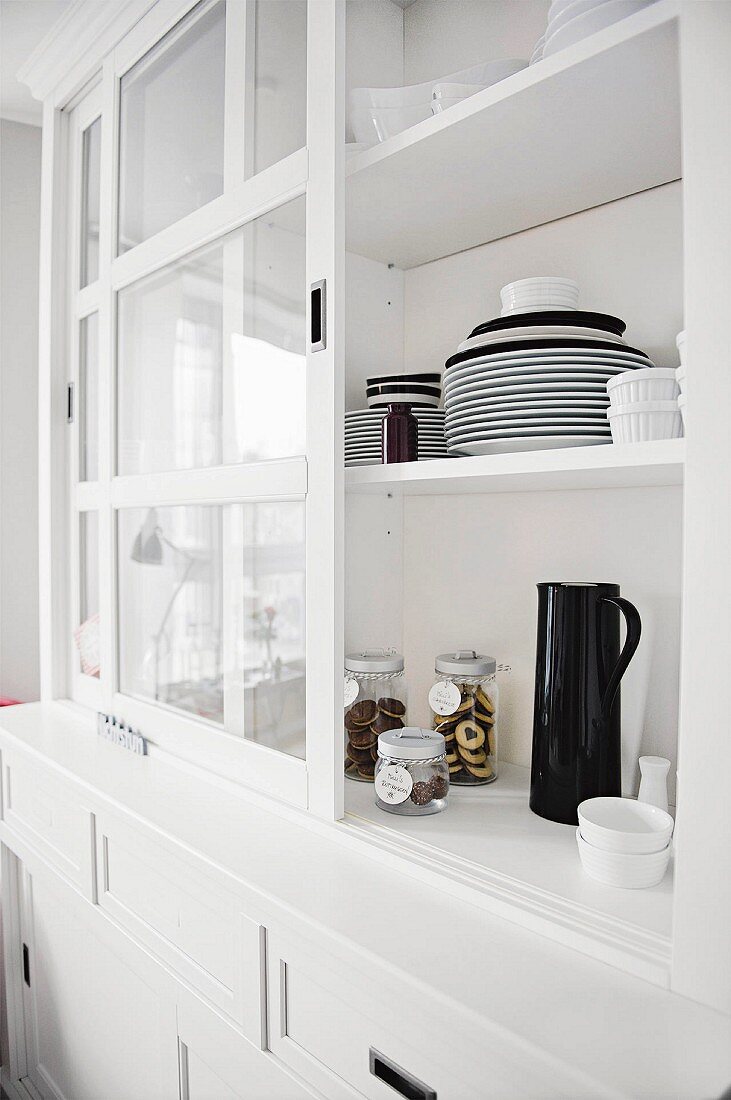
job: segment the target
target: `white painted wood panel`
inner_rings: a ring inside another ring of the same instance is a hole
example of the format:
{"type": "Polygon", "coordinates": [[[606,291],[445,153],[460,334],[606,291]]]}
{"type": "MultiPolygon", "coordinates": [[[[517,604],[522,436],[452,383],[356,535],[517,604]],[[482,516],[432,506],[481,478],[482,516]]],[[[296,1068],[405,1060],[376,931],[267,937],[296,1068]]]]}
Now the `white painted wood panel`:
{"type": "Polygon", "coordinates": [[[297,1100],[313,1094],[275,1061],[271,1054],[259,1051],[215,1013],[182,988],[177,995],[177,1015],[180,1050],[180,1100],[286,1100],[297,1100]]]}
{"type": "Polygon", "coordinates": [[[234,894],[221,887],[174,844],[159,845],[147,831],[136,829],[113,815],[102,814],[99,819],[99,904],[131,934],[185,977],[188,982],[241,1025],[250,1042],[260,1042],[262,993],[261,986],[260,925],[244,914],[234,894]]]}
{"type": "Polygon", "coordinates": [[[30,1006],[26,1018],[31,1025],[29,1071],[32,1082],[46,1100],[171,1100],[178,1098],[174,1002],[168,1000],[139,956],[132,966],[121,942],[112,948],[98,938],[81,902],[52,875],[26,875],[22,932],[30,950],[31,985],[22,987],[30,1006]]]}
{"type": "Polygon", "coordinates": [[[94,816],[89,807],[72,794],[66,785],[47,772],[39,774],[34,764],[22,755],[4,751],[2,755],[3,774],[2,807],[2,831],[9,830],[21,837],[87,897],[93,901],[95,894],[94,839],[94,816]]]}
{"type": "Polygon", "coordinates": [[[728,840],[731,835],[731,807],[726,782],[731,766],[731,742],[726,734],[727,710],[726,688],[731,654],[731,603],[728,572],[731,541],[731,452],[727,416],[731,395],[727,324],[731,266],[731,160],[728,141],[718,138],[726,133],[731,112],[731,79],[727,60],[731,44],[731,5],[715,2],[683,5],[681,28],[681,76],[684,92],[684,154],[687,358],[688,364],[687,475],[685,497],[683,637],[678,872],[674,918],[675,938],[674,989],[731,1014],[731,946],[727,918],[731,905],[728,840]]]}

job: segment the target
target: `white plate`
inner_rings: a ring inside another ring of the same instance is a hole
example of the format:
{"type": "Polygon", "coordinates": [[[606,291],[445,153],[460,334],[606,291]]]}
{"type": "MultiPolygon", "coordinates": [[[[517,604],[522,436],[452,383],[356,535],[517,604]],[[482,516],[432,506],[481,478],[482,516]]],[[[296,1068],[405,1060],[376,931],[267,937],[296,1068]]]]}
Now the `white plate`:
{"type": "Polygon", "coordinates": [[[626,344],[623,338],[605,330],[572,326],[547,325],[543,326],[536,325],[517,328],[490,331],[484,334],[468,338],[458,345],[458,352],[465,351],[485,346],[492,343],[525,339],[535,336],[542,337],[564,336],[568,338],[582,338],[600,340],[615,343],[621,346],[626,344]]]}
{"type": "MultiPolygon", "coordinates": [[[[378,455],[382,454],[380,446],[359,446],[345,449],[346,455],[378,455]]],[[[436,454],[444,451],[446,447],[446,439],[438,446],[423,446],[418,449],[424,453],[436,454]]]]}
{"type": "Polygon", "coordinates": [[[543,368],[568,367],[601,369],[609,367],[634,370],[643,368],[648,365],[645,360],[640,360],[624,353],[612,353],[604,350],[601,355],[594,356],[582,353],[574,355],[525,355],[517,357],[511,355],[482,357],[448,368],[445,372],[444,388],[445,392],[457,381],[474,375],[497,370],[515,370],[519,368],[543,368]]]}
{"type": "Polygon", "coordinates": [[[449,433],[459,424],[468,424],[476,422],[488,422],[519,418],[528,420],[537,419],[574,419],[579,417],[596,421],[607,421],[607,413],[606,408],[588,409],[582,406],[577,407],[555,406],[550,405],[537,408],[527,407],[505,407],[487,410],[471,409],[464,412],[455,412],[447,422],[445,432],[449,433]]]}
{"type": "Polygon", "coordinates": [[[608,1],[578,15],[546,37],[544,49],[545,58],[609,26],[647,6],[653,0],[606,0],[608,1]]]}
{"type": "MultiPolygon", "coordinates": [[[[346,433],[345,438],[345,442],[346,446],[359,442],[380,442],[381,438],[381,431],[376,432],[346,433]]],[[[440,428],[440,431],[432,433],[422,432],[418,432],[418,440],[430,443],[439,444],[444,436],[444,430],[440,428]]]]}
{"type": "Polygon", "coordinates": [[[579,446],[602,445],[610,444],[612,440],[605,437],[567,435],[559,437],[546,435],[542,437],[516,438],[490,441],[484,440],[476,440],[470,443],[464,442],[449,448],[449,456],[470,455],[485,455],[514,452],[564,448],[579,446]]]}
{"type": "Polygon", "coordinates": [[[564,386],[561,390],[547,389],[546,393],[541,386],[540,391],[516,394],[499,394],[495,397],[489,397],[474,399],[468,396],[464,397],[455,396],[450,402],[448,414],[452,415],[454,410],[465,406],[500,407],[510,403],[536,407],[542,404],[557,403],[571,405],[575,403],[592,407],[609,408],[609,401],[605,391],[587,391],[582,388],[572,389],[564,386]]]}
{"type": "MultiPolygon", "coordinates": [[[[374,409],[364,409],[345,413],[345,418],[346,422],[365,419],[375,421],[380,421],[386,414],[386,410],[374,409]]],[[[443,409],[423,408],[412,410],[418,419],[431,420],[437,420],[444,415],[443,409]]]]}
{"type": "Polygon", "coordinates": [[[455,397],[472,389],[484,389],[494,385],[502,385],[508,382],[520,383],[523,379],[534,381],[588,382],[601,383],[606,387],[607,381],[616,375],[624,373],[626,368],[604,367],[600,369],[575,367],[569,365],[565,367],[553,367],[546,369],[522,367],[508,370],[503,370],[458,380],[450,388],[445,395],[445,409],[455,397]]]}
{"type": "Polygon", "coordinates": [[[561,384],[568,388],[584,384],[591,384],[599,387],[600,392],[606,392],[606,383],[611,374],[589,375],[582,375],[574,372],[557,373],[546,376],[532,374],[522,374],[515,376],[501,376],[491,379],[469,383],[461,387],[456,388],[448,398],[446,404],[447,411],[452,411],[454,398],[469,395],[474,397],[489,396],[501,387],[521,384],[532,384],[540,388],[547,384],[561,384]]]}
{"type": "Polygon", "coordinates": [[[488,352],[483,355],[477,354],[461,361],[445,367],[443,378],[445,381],[456,372],[466,368],[505,362],[506,366],[512,361],[556,360],[563,362],[572,359],[591,361],[598,359],[620,360],[635,363],[643,367],[651,367],[655,365],[652,361],[620,345],[615,348],[595,348],[590,345],[576,347],[555,347],[519,349],[497,353],[488,352]]]}
{"type": "Polygon", "coordinates": [[[498,376],[516,377],[521,375],[532,374],[549,376],[556,372],[571,372],[583,375],[601,374],[607,378],[620,374],[637,370],[636,364],[619,361],[596,362],[566,361],[559,360],[551,363],[539,362],[512,364],[501,364],[493,367],[482,365],[452,376],[445,386],[445,401],[455,389],[472,383],[489,381],[498,376]]]}
{"type": "Polygon", "coordinates": [[[605,429],[600,423],[579,419],[574,421],[557,419],[549,420],[526,421],[521,419],[496,422],[481,426],[475,425],[456,428],[448,434],[447,439],[450,445],[462,439],[473,439],[492,438],[506,434],[514,434],[523,435],[564,433],[606,435],[612,435],[608,423],[605,429]]]}

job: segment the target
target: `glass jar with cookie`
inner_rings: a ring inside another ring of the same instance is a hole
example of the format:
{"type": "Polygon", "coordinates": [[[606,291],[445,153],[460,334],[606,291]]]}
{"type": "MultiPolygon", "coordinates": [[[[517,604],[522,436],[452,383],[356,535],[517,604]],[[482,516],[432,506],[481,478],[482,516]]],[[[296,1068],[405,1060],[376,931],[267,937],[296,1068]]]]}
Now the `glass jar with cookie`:
{"type": "Polygon", "coordinates": [[[407,697],[403,656],[392,651],[381,649],[373,649],[347,655],[345,659],[344,703],[345,749],[345,775],[351,779],[363,782],[373,782],[378,754],[377,750],[378,738],[381,734],[403,728],[406,723],[407,697]]]}
{"type": "Polygon", "coordinates": [[[496,679],[496,660],[470,649],[439,655],[435,661],[436,680],[429,693],[429,702],[433,715],[433,728],[444,735],[446,744],[446,759],[449,769],[451,785],[476,786],[493,782],[498,775],[497,752],[499,694],[496,679]]]}

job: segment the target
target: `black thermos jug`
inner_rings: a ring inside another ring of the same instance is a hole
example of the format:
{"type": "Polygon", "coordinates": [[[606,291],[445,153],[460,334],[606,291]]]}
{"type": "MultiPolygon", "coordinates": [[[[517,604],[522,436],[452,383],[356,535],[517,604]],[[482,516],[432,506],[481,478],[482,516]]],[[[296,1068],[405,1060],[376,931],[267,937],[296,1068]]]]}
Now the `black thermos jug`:
{"type": "Polygon", "coordinates": [[[577,825],[577,806],[588,797],[621,796],[621,716],[619,683],[639,643],[642,623],[634,605],[619,596],[619,585],[583,583],[542,583],[538,586],[538,619],[530,807],[537,815],[558,822],[577,825]],[[620,609],[628,626],[625,644],[620,654],[620,609]]]}

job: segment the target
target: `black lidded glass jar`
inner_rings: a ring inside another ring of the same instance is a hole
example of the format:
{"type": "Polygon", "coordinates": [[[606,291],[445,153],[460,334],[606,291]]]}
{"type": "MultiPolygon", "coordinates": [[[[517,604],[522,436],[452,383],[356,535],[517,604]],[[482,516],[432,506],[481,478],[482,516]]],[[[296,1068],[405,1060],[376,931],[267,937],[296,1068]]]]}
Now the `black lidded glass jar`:
{"type": "Polygon", "coordinates": [[[412,405],[404,403],[393,403],[388,405],[388,410],[382,421],[382,460],[384,464],[405,462],[418,460],[418,422],[412,411],[412,405]]]}

